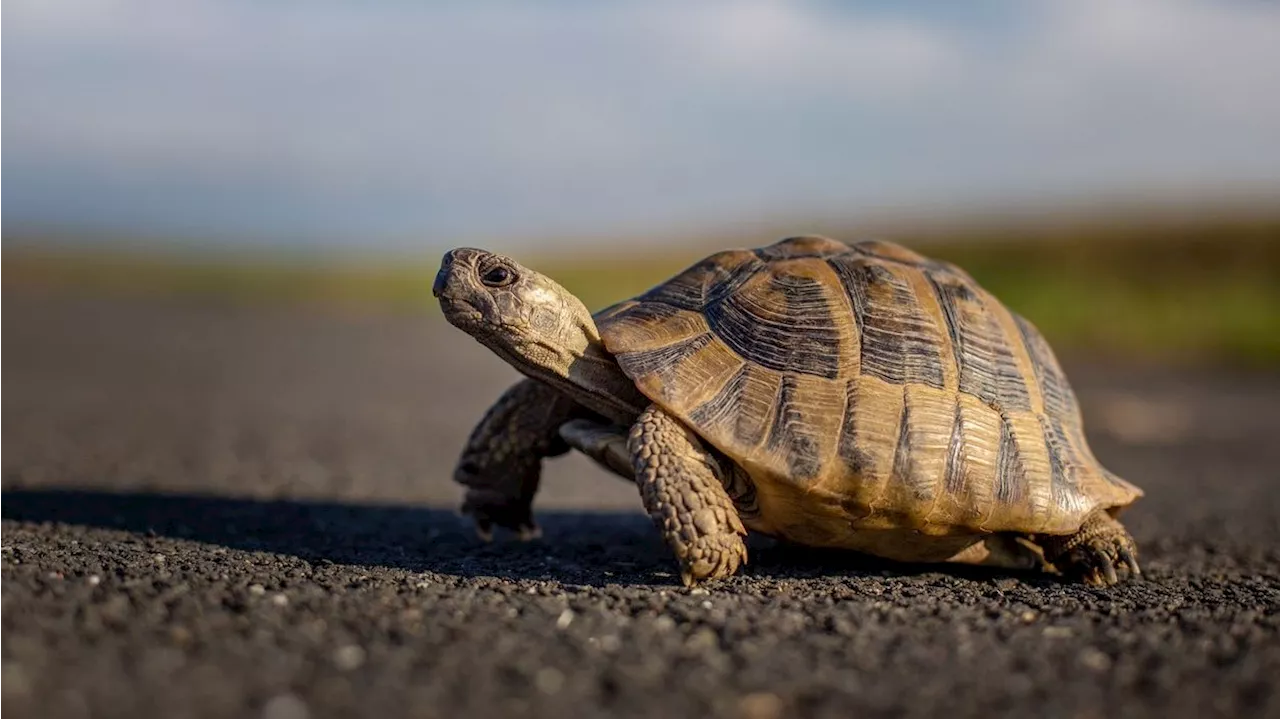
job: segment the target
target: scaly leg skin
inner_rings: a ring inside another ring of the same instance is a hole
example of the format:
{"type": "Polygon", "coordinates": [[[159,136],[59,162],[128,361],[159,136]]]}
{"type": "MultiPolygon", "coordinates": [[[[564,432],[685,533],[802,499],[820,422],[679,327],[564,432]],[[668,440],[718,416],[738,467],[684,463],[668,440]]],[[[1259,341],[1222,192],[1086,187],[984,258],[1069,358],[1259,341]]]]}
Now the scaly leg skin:
{"type": "Polygon", "coordinates": [[[576,403],[550,387],[531,379],[524,379],[504,392],[473,430],[454,472],[454,480],[468,488],[461,512],[473,515],[478,536],[485,541],[492,541],[494,525],[514,530],[523,541],[541,536],[532,516],[532,502],[539,486],[542,458],[564,455],[570,448],[558,434],[559,425],[585,412],[576,403]]]}
{"type": "Polygon", "coordinates": [[[1044,548],[1046,559],[1065,575],[1093,586],[1104,587],[1114,585],[1123,580],[1137,578],[1141,573],[1137,559],[1138,551],[1133,539],[1120,523],[1104,510],[1097,510],[1088,516],[1076,533],[1063,536],[1041,536],[1038,543],[1044,548]]]}
{"type": "Polygon", "coordinates": [[[643,412],[630,432],[628,446],[644,506],[680,564],[683,583],[689,588],[703,582],[732,576],[747,559],[745,542],[746,530],[718,475],[720,469],[716,461],[692,432],[654,405],[643,412]]]}
{"type": "Polygon", "coordinates": [[[628,428],[586,419],[570,420],[561,426],[559,432],[562,439],[571,447],[580,451],[611,472],[629,481],[634,481],[634,469],[627,446],[628,440],[628,428]]]}

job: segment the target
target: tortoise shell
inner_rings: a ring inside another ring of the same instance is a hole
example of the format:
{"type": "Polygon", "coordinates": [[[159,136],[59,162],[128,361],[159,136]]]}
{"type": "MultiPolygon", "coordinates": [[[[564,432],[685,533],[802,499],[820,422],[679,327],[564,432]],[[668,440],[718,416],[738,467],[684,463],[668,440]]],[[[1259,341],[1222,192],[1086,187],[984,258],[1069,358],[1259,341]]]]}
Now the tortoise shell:
{"type": "Polygon", "coordinates": [[[1060,534],[1074,532],[1093,509],[1123,507],[1141,495],[1141,490],[1103,468],[1088,448],[1075,395],[1047,342],[1031,323],[1010,311],[962,270],[888,242],[867,241],[849,245],[822,237],[796,237],[754,250],[730,250],[714,254],[645,294],[602,311],[596,318],[605,345],[641,392],[746,471],[760,497],[755,528],[787,535],[820,514],[846,529],[906,529],[933,536],[1006,532],[1060,534]]]}

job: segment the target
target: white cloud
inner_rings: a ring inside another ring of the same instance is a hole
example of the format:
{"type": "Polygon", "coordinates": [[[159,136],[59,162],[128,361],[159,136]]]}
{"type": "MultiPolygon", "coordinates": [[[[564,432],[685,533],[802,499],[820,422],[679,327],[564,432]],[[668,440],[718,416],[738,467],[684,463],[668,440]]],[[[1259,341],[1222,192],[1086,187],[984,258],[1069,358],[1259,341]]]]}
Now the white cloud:
{"type": "Polygon", "coordinates": [[[10,0],[4,4],[6,221],[64,219],[254,232],[420,233],[433,238],[456,232],[537,234],[615,225],[727,218],[746,213],[851,212],[886,201],[938,202],[1158,184],[1212,187],[1226,182],[1280,182],[1279,7],[1272,3],[1193,0],[1093,0],[973,6],[842,7],[761,0],[703,3],[258,3],[247,0],[10,0]]]}

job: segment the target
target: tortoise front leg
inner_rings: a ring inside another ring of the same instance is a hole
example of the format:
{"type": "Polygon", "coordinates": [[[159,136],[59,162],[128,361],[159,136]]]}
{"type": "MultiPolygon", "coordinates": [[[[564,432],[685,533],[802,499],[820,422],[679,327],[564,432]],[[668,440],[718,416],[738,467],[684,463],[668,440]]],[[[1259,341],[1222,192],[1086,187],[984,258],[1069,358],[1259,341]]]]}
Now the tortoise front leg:
{"type": "Polygon", "coordinates": [[[564,455],[570,448],[558,434],[560,425],[585,411],[570,399],[546,385],[531,379],[523,379],[504,392],[472,431],[454,472],[454,480],[468,488],[461,511],[474,517],[477,534],[486,541],[492,540],[492,527],[496,525],[515,530],[523,540],[537,537],[540,532],[532,517],[532,501],[539,486],[542,458],[564,455]]]}
{"type": "Polygon", "coordinates": [[[642,413],[629,435],[628,446],[644,506],[680,563],[683,583],[691,587],[703,581],[730,577],[746,562],[745,529],[731,499],[718,475],[719,464],[690,430],[653,404],[642,413]]]}

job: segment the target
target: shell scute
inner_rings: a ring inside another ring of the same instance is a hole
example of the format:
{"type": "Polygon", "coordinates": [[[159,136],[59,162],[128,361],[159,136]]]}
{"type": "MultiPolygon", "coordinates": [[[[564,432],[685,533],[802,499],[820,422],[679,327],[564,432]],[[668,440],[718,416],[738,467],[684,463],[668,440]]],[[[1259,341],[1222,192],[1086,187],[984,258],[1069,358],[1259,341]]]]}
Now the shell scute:
{"type": "Polygon", "coordinates": [[[812,486],[826,474],[836,452],[845,399],[843,384],[804,374],[790,373],[781,375],[778,394],[774,407],[774,415],[764,450],[769,456],[765,460],[784,464],[792,481],[802,485],[812,486]]]}
{"type": "Polygon", "coordinates": [[[939,388],[945,386],[941,337],[938,320],[925,309],[915,288],[906,275],[911,269],[894,267],[856,255],[846,255],[827,261],[841,285],[841,291],[849,298],[852,316],[859,333],[859,353],[861,373],[873,375],[893,384],[920,383],[939,388]]]}
{"type": "Polygon", "coordinates": [[[912,250],[895,243],[875,239],[859,241],[850,246],[855,252],[897,262],[916,265],[930,263],[928,259],[912,250]]]}
{"type": "Polygon", "coordinates": [[[989,303],[993,298],[959,277],[946,273],[936,273],[929,276],[939,299],[959,372],[959,390],[977,397],[994,407],[1012,411],[1024,411],[1032,409],[1023,369],[1015,360],[1009,337],[989,303]]]}
{"type": "MultiPolygon", "coordinates": [[[[705,307],[704,314],[713,333],[743,358],[778,372],[799,372],[833,379],[847,372],[846,364],[856,356],[847,347],[855,339],[842,306],[833,296],[829,285],[810,273],[771,267],[755,273],[743,281],[731,292],[721,294],[705,307]]],[[[806,269],[791,266],[791,270],[806,269]]]]}
{"type": "Polygon", "coordinates": [[[754,254],[743,250],[726,250],[712,255],[694,265],[678,275],[648,291],[638,299],[643,302],[659,302],[692,312],[701,312],[711,299],[710,294],[715,293],[721,296],[733,293],[740,282],[752,276],[759,269],[760,264],[754,254]]]}
{"type": "Polygon", "coordinates": [[[815,235],[808,235],[787,238],[765,247],[759,248],[754,251],[757,257],[767,261],[805,257],[817,257],[821,258],[848,253],[851,249],[849,245],[826,237],[815,235]]]}

